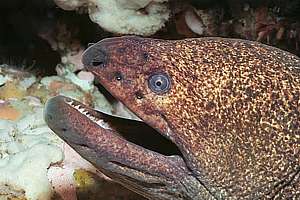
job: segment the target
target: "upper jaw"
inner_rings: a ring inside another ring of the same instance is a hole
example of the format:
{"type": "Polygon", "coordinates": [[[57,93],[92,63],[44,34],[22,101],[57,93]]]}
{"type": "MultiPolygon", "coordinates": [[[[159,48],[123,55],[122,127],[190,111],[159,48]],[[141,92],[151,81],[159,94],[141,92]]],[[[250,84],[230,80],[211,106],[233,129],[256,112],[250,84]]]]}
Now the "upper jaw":
{"type": "Polygon", "coordinates": [[[178,199],[193,199],[191,198],[183,198],[206,190],[199,181],[192,176],[183,159],[178,156],[166,156],[161,154],[144,148],[140,146],[127,141],[118,134],[115,129],[103,120],[107,116],[95,111],[80,103],[67,97],[58,96],[48,100],[45,110],[45,120],[50,128],[60,137],[64,140],[86,159],[92,163],[104,173],[128,188],[147,197],[157,199],[174,199],[174,195],[178,199]],[[193,184],[196,191],[188,191],[186,184],[193,184]]]}

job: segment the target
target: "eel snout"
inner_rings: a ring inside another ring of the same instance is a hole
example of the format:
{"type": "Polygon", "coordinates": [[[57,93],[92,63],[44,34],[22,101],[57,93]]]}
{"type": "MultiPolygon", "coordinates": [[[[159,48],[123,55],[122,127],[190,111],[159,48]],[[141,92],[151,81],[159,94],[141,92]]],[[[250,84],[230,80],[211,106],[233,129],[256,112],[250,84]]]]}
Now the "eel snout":
{"type": "MultiPolygon", "coordinates": [[[[123,42],[122,37],[119,38],[108,38],[104,39],[99,42],[95,43],[85,50],[85,52],[82,56],[82,62],[84,66],[89,67],[104,67],[109,62],[110,58],[113,55],[109,55],[108,53],[111,49],[109,48],[113,45],[112,44],[116,45],[119,41],[121,47],[123,42]]],[[[139,37],[135,37],[131,36],[133,37],[127,37],[133,40],[139,40],[139,37]]],[[[117,49],[118,52],[121,53],[127,49],[123,48],[121,49],[117,49]]]]}

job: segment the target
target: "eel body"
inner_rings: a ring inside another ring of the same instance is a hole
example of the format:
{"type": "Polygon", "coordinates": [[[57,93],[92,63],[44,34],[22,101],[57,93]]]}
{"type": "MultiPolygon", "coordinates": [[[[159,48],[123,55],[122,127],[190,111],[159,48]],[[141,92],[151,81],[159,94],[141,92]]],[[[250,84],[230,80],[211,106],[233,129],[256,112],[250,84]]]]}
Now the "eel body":
{"type": "Polygon", "coordinates": [[[60,115],[61,123],[68,127],[65,132],[58,130],[57,120],[49,120],[47,113],[55,113],[57,103],[53,99],[47,106],[45,117],[50,127],[68,142],[85,141],[83,145],[74,148],[106,174],[130,189],[139,193],[150,199],[300,199],[300,59],[287,52],[255,42],[234,39],[216,38],[202,38],[171,41],[128,36],[103,40],[88,48],[84,54],[82,60],[87,69],[93,73],[107,90],[150,126],[174,143],[182,155],[166,156],[131,143],[118,136],[115,130],[105,129],[95,123],[83,113],[76,110],[74,101],[60,99],[61,107],[68,110],[60,115]],[[77,121],[69,121],[67,113],[71,111],[78,117],[77,121]]]}

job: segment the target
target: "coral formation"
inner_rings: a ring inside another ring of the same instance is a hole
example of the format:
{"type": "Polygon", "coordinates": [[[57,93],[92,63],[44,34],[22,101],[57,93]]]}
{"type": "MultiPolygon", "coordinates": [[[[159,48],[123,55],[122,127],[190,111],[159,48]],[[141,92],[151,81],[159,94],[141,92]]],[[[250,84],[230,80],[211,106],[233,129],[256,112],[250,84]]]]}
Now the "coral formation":
{"type": "MultiPolygon", "coordinates": [[[[7,66],[1,65],[0,70],[0,136],[0,195],[6,198],[31,199],[29,200],[45,199],[50,199],[54,193],[61,199],[70,200],[77,199],[76,179],[74,179],[74,170],[80,169],[97,175],[104,178],[92,165],[83,159],[73,150],[64,143],[48,128],[43,119],[43,111],[44,103],[49,97],[60,94],[74,98],[94,107],[102,110],[108,113],[116,112],[111,105],[93,84],[93,80],[87,72],[81,71],[76,75],[67,67],[59,67],[60,76],[50,76],[39,79],[29,73],[13,69],[7,66]]],[[[106,191],[99,190],[104,197],[106,191]]],[[[91,180],[89,176],[88,179],[83,181],[91,180]]],[[[95,181],[95,184],[100,184],[95,181]]]]}
{"type": "Polygon", "coordinates": [[[170,15],[170,11],[166,3],[168,0],[143,0],[141,1],[135,0],[74,0],[70,1],[64,0],[55,0],[56,4],[62,8],[68,10],[72,10],[77,9],[81,7],[88,7],[88,10],[91,20],[100,25],[104,29],[110,32],[121,34],[130,34],[143,35],[145,36],[153,34],[163,27],[165,23],[168,19],[170,15]]]}

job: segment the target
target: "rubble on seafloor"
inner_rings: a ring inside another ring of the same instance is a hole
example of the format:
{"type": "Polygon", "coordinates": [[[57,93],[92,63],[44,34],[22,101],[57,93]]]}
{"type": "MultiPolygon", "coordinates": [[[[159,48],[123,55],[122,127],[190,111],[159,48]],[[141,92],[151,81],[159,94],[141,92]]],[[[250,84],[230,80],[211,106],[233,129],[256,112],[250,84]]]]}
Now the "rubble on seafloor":
{"type": "Polygon", "coordinates": [[[48,128],[44,121],[43,116],[44,103],[48,98],[59,94],[71,97],[103,111],[109,113],[115,112],[112,106],[98,90],[93,84],[93,79],[82,80],[67,67],[61,67],[59,70],[61,75],[38,78],[32,74],[2,65],[0,69],[0,181],[0,199],[28,199],[33,200],[44,199],[42,200],[53,199],[71,200],[82,199],[98,199],[102,197],[106,199],[143,199],[133,193],[112,182],[98,171],[89,163],[83,159],[73,150],[68,145],[64,143],[48,128]]]}

